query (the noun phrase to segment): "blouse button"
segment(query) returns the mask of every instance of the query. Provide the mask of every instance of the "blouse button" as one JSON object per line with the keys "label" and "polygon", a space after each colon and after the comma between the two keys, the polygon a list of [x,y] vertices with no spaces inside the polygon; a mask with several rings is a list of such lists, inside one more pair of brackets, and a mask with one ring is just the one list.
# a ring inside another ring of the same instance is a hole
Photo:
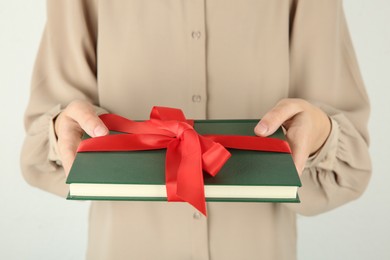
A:
{"label": "blouse button", "polygon": [[192,38],[195,39],[199,39],[201,36],[201,32],[199,31],[193,31],[192,34]]}
{"label": "blouse button", "polygon": [[201,214],[199,212],[195,212],[193,215],[193,218],[198,220],[199,219],[201,218]]}
{"label": "blouse button", "polygon": [[192,101],[196,103],[202,102],[201,101],[201,96],[199,95],[193,95],[192,97]]}

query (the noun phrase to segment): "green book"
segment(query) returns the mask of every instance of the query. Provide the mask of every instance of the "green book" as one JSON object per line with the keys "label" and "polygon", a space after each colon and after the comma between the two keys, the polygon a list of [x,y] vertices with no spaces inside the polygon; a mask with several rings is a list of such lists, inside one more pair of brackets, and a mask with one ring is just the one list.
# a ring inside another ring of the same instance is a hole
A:
{"label": "green book", "polygon": [[[68,199],[85,200],[127,200],[150,201],[166,201],[165,174],[165,149],[159,150],[122,152],[86,152],[78,153],[67,180],[70,187]],[[268,152],[232,149],[228,149],[232,155],[215,177],[204,173],[204,180],[206,201],[275,202],[299,202],[297,191],[301,183],[292,159],[291,154],[285,153]],[[199,120],[195,122],[194,129],[200,134],[213,134],[254,136],[253,130],[259,120]],[[272,137],[281,139],[285,139],[283,132],[280,128]]]}

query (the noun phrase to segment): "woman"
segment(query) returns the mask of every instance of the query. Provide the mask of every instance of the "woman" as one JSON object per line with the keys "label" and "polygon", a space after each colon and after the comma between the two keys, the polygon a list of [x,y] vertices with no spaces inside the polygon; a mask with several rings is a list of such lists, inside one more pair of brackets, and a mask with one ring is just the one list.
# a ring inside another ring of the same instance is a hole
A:
{"label": "woman", "polygon": [[27,135],[22,152],[22,171],[30,184],[64,197],[68,191],[65,181],[83,130],[92,136],[107,135],[107,129],[96,115],[109,111],[132,119],[146,119],[152,106],[157,105],[181,108],[188,118],[200,119],[245,118],[263,118],[254,130],[257,135],[268,136],[280,125],[284,126],[303,185],[299,192],[301,204],[245,203],[208,203],[208,219],[184,203],[140,202],[92,202],[90,215],[88,259],[296,259],[296,214],[315,215],[335,208],[360,196],[367,185],[371,172],[368,145],[367,123],[369,111],[369,104],[350,40],[340,0],[238,1],[233,0],[187,1],[172,0],[158,1],[102,1],[94,0],[56,1],[48,0],[48,20],[34,70],[30,102],[26,112]]}

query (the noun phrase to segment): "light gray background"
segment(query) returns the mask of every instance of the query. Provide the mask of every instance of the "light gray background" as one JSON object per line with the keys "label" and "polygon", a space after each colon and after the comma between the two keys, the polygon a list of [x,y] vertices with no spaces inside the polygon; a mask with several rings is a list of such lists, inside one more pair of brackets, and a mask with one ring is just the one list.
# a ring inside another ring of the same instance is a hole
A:
{"label": "light gray background", "polygon": [[[1,122],[0,133],[0,259],[83,259],[86,244],[88,212],[88,202],[73,202],[62,199],[28,186],[21,177],[19,166],[19,153],[24,133],[22,119],[28,96],[31,72],[45,20],[45,1],[0,0],[0,118]],[[390,146],[388,135],[390,131],[390,105],[388,101],[390,97],[390,0],[345,0],[344,4],[350,29],[360,65],[372,105],[372,114],[370,123],[371,139],[371,151],[374,168],[373,176],[369,188],[362,198],[341,208],[319,216],[298,218],[299,238],[299,259],[325,259],[340,260],[349,259],[360,260],[373,259],[380,260],[390,259],[390,194],[389,153],[386,148]]]}

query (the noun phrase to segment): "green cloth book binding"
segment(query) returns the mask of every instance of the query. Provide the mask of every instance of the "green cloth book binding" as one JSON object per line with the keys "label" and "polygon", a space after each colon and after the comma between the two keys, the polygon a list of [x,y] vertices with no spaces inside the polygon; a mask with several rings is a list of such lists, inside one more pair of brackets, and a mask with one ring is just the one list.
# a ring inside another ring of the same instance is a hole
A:
{"label": "green cloth book binding", "polygon": [[[88,152],[78,153],[74,162],[67,180],[70,187],[68,199],[81,200],[124,200],[147,201],[166,201],[165,174],[165,157],[166,149],[160,150],[121,152]],[[206,201],[249,202],[299,202],[297,191],[301,183],[292,159],[291,154],[284,153],[266,152],[232,149],[228,149],[232,155],[215,177],[204,173],[204,178]],[[254,136],[253,130],[259,120],[196,120],[193,128],[200,134],[217,134]],[[270,137],[285,139],[282,128]]]}

